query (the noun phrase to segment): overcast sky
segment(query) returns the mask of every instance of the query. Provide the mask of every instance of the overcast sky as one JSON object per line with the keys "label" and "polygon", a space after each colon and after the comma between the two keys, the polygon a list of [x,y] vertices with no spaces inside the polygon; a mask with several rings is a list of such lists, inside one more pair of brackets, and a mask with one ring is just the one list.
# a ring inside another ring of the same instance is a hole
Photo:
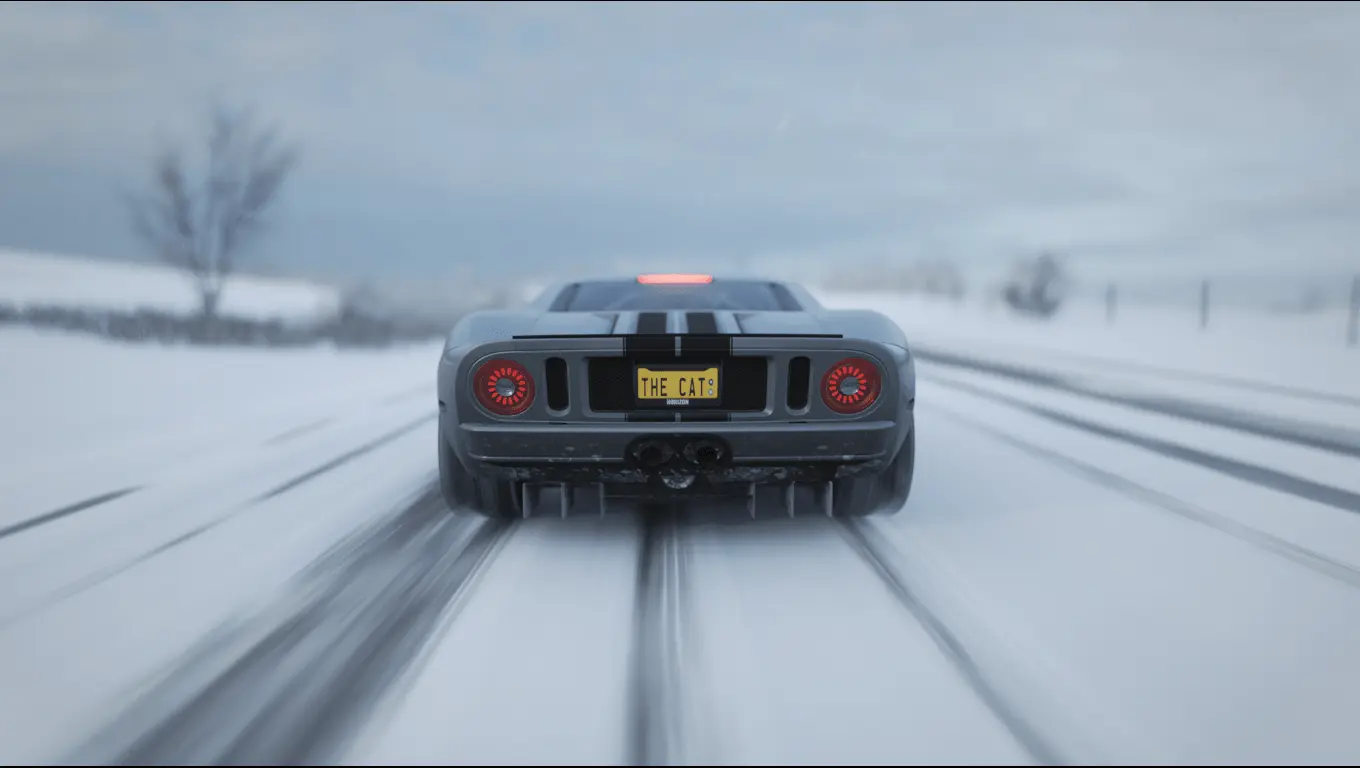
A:
{"label": "overcast sky", "polygon": [[1349,274],[1360,264],[1360,7],[1344,3],[763,4],[494,4],[0,4],[0,245],[125,258],[141,255],[118,199],[119,188],[142,181],[159,138],[199,140],[205,107],[215,98],[254,105],[302,143],[306,155],[287,188],[272,237],[244,261],[344,277],[442,281],[459,274],[545,273],[595,264],[631,268],[796,264],[844,268],[881,259],[939,255],[981,265],[1039,246],[1065,248],[1089,270],[1220,272],[1282,268]]}

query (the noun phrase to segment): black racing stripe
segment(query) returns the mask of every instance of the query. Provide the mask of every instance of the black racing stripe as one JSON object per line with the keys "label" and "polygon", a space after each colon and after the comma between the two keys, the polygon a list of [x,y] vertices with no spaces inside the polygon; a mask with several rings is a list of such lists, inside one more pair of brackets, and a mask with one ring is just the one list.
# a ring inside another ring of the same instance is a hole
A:
{"label": "black racing stripe", "polygon": [[632,356],[674,355],[675,347],[674,336],[667,334],[668,316],[666,312],[642,312],[637,316],[636,327],[633,334],[625,337],[625,354]]}
{"label": "black racing stripe", "polygon": [[695,334],[681,336],[681,352],[682,356],[712,354],[727,356],[732,355],[732,337],[725,335],[705,335]]}
{"label": "black racing stripe", "polygon": [[713,312],[690,312],[686,314],[687,333],[692,334],[699,334],[714,335],[718,333],[718,326],[716,316]]}
{"label": "black racing stripe", "polygon": [[664,312],[643,312],[639,314],[637,322],[636,333],[640,335],[654,335],[665,334],[667,330],[668,315]]}
{"label": "black racing stripe", "polygon": [[673,356],[675,349],[675,336],[663,334],[661,335],[629,335],[624,337],[624,349],[625,355],[634,356],[655,356],[660,355]]}

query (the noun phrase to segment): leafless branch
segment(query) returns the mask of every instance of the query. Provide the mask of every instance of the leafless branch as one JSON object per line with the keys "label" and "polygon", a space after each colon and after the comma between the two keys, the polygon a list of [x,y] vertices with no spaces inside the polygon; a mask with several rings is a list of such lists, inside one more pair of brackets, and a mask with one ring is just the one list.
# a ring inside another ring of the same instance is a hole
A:
{"label": "leafless branch", "polygon": [[153,161],[151,192],[131,200],[134,230],[164,262],[189,273],[200,291],[205,315],[213,314],[225,278],[233,272],[239,252],[266,226],[266,215],[300,156],[296,147],[281,143],[277,126],[257,128],[250,110],[232,111],[219,107],[210,114],[204,178],[196,190],[189,180],[189,171],[182,153],[173,149],[161,152]]}

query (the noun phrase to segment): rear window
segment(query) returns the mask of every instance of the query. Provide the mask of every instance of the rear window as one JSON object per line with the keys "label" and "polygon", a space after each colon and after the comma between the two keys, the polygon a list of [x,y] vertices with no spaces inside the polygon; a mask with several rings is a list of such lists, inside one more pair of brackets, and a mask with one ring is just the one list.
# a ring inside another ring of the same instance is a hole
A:
{"label": "rear window", "polygon": [[579,312],[604,311],[683,310],[792,311],[800,309],[797,301],[789,291],[774,283],[750,280],[716,280],[712,283],[672,285],[642,284],[632,281],[619,280],[576,283],[566,287],[550,308],[554,311]]}

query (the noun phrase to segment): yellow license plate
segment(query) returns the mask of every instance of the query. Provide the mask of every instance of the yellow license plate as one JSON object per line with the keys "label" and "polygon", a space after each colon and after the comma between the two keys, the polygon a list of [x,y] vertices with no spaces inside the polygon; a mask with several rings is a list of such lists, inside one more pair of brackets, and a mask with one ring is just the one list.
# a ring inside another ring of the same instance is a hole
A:
{"label": "yellow license plate", "polygon": [[654,370],[644,367],[637,367],[637,396],[639,400],[655,401],[670,405],[686,405],[694,401],[713,401],[719,398],[719,369],[715,367],[699,370]]}

